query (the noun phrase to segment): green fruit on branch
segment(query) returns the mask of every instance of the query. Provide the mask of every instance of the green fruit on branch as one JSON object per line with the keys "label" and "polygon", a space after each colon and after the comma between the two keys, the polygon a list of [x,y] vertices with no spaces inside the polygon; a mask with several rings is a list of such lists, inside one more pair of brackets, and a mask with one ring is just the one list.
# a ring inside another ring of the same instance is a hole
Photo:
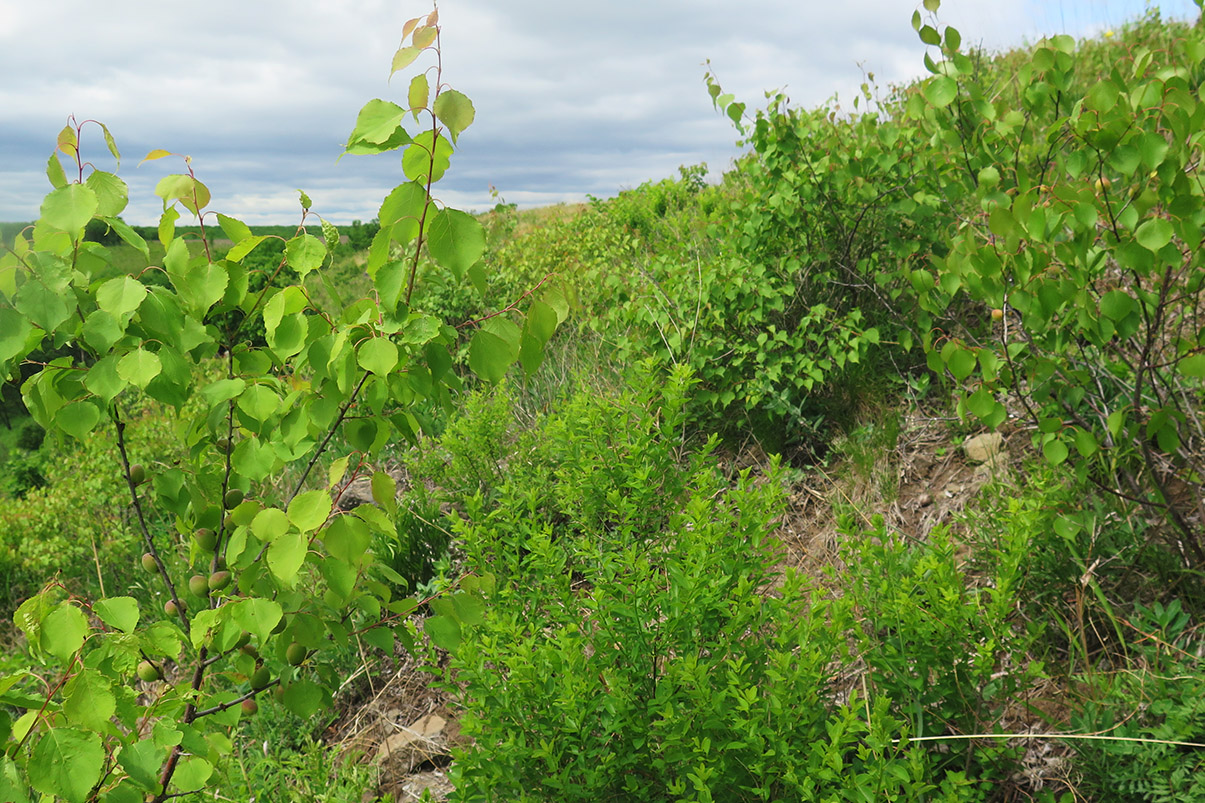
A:
{"label": "green fruit on branch", "polygon": [[243,644],[240,649],[246,655],[258,659],[259,657],[259,653],[255,645],[249,644]]}
{"label": "green fruit on branch", "polygon": [[161,679],[161,674],[156,666],[149,661],[143,660],[137,665],[136,672],[139,679],[145,682],[151,682]]}
{"label": "green fruit on branch", "polygon": [[169,616],[176,616],[182,613],[184,606],[182,602],[178,604],[175,600],[168,600],[164,606],[165,613]]}
{"label": "green fruit on branch", "polygon": [[258,710],[258,705],[255,699],[250,699],[243,700],[241,704],[241,709],[243,714],[248,716],[256,714]]}
{"label": "green fruit on branch", "polygon": [[140,464],[135,464],[129,468],[129,476],[131,483],[136,486],[143,484],[147,478],[147,474],[145,468]]}
{"label": "green fruit on branch", "polygon": [[271,674],[267,666],[260,666],[252,675],[250,681],[252,688],[257,691],[264,689],[271,683]]}
{"label": "green fruit on branch", "polygon": [[297,666],[301,664],[307,656],[307,651],[305,647],[297,642],[293,642],[288,647],[286,651],[286,659],[289,664],[293,666]]}
{"label": "green fruit on branch", "polygon": [[189,579],[188,586],[191,593],[198,597],[207,597],[209,589],[208,578],[201,575],[194,575]]}
{"label": "green fruit on branch", "polygon": [[141,564],[144,570],[149,573],[155,573],[158,569],[158,565],[153,554],[148,552],[143,554],[141,558]]}
{"label": "green fruit on branch", "polygon": [[232,441],[228,438],[224,437],[217,440],[215,444],[219,451],[224,454],[228,454],[232,448]]}
{"label": "green fruit on branch", "polygon": [[217,545],[217,535],[212,529],[206,528],[200,528],[194,533],[194,538],[198,546],[203,550],[211,553]]}
{"label": "green fruit on branch", "polygon": [[222,570],[217,571],[210,575],[207,581],[208,589],[215,591],[224,589],[230,585],[232,577],[229,571]]}
{"label": "green fruit on branch", "polygon": [[226,493],[224,497],[224,505],[227,510],[232,509],[238,506],[243,500],[245,495],[241,489],[231,488]]}

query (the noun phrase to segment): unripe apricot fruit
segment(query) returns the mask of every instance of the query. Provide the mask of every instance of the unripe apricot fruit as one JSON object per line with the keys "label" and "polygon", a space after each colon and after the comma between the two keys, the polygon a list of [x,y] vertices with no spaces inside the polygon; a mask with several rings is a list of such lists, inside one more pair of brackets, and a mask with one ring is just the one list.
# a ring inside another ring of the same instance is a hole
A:
{"label": "unripe apricot fruit", "polygon": [[149,661],[143,660],[137,666],[136,671],[138,678],[145,682],[152,682],[158,680],[161,676],[158,669]]}
{"label": "unripe apricot fruit", "polygon": [[188,586],[191,593],[196,596],[201,597],[207,596],[209,589],[208,578],[201,575],[193,575],[189,580]]}
{"label": "unripe apricot fruit", "polygon": [[149,552],[143,554],[141,558],[141,564],[144,570],[150,573],[156,572],[158,568],[157,564],[153,555]]}
{"label": "unripe apricot fruit", "polygon": [[307,656],[307,651],[305,647],[297,642],[293,642],[288,647],[286,651],[286,659],[289,664],[293,666],[297,666],[301,664]]}
{"label": "unripe apricot fruit", "polygon": [[243,714],[248,716],[256,714],[258,710],[258,705],[255,699],[245,699],[241,704],[241,709]]}
{"label": "unripe apricot fruit", "polygon": [[194,533],[194,538],[198,546],[205,551],[212,552],[216,546],[217,540],[217,535],[212,529],[206,528],[200,528]]}
{"label": "unripe apricot fruit", "polygon": [[140,464],[135,464],[130,467],[130,480],[134,486],[143,484],[147,478],[146,469]]}
{"label": "unripe apricot fruit", "polygon": [[165,613],[169,616],[176,616],[180,614],[183,603],[181,603],[179,607],[174,600],[168,600],[164,606]]}
{"label": "unripe apricot fruit", "polygon": [[993,321],[1000,321],[1003,317],[1003,309],[996,308],[991,310],[991,317]]}
{"label": "unripe apricot fruit", "polygon": [[224,497],[224,505],[227,510],[232,509],[238,506],[244,500],[244,492],[236,488],[232,488],[227,491]]}
{"label": "unripe apricot fruit", "polygon": [[267,666],[262,666],[252,674],[250,681],[252,688],[257,691],[265,688],[271,683],[271,674]]}
{"label": "unripe apricot fruit", "polygon": [[223,570],[217,571],[210,575],[207,581],[208,589],[216,591],[223,589],[230,585],[231,579],[231,572]]}

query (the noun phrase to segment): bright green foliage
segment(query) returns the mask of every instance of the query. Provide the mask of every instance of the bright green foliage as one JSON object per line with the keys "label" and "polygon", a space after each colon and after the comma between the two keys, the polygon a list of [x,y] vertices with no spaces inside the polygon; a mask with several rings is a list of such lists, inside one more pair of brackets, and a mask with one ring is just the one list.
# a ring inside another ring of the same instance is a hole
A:
{"label": "bright green foliage", "polygon": [[[962,408],[992,427],[1005,420],[1004,394],[1019,393],[1024,413],[1035,428],[1034,442],[1052,464],[1070,463],[1079,473],[1131,497],[1145,498],[1169,520],[1194,566],[1205,564],[1205,532],[1193,518],[1200,509],[1205,435],[1195,411],[1202,401],[1203,330],[1196,324],[1205,276],[1200,237],[1205,221],[1205,198],[1197,174],[1202,156],[1200,132],[1205,121],[1200,79],[1205,72],[1205,38],[1200,27],[1179,26],[1175,36],[1154,36],[1122,54],[1081,46],[1063,35],[1040,43],[1006,84],[949,44],[943,44],[933,79],[907,100],[907,115],[922,132],[958,151],[960,158],[927,167],[952,203],[968,211],[945,256],[931,261],[934,274],[917,282],[922,307],[935,316],[968,303],[1003,311],[994,324],[969,327],[967,332],[933,330],[923,339],[932,369],[947,369],[964,388]],[[1157,16],[1143,23],[1157,33],[1161,24]]]}
{"label": "bright green foliage", "polygon": [[845,650],[849,611],[843,602],[828,603],[793,573],[776,579],[770,533],[781,506],[781,486],[775,471],[762,481],[743,475],[733,488],[710,467],[709,448],[678,462],[687,374],[676,370],[664,392],[658,392],[647,368],[634,390],[618,398],[576,397],[516,446],[528,459],[508,472],[492,505],[470,500],[460,529],[471,569],[496,577],[483,624],[456,638],[448,622],[431,636],[455,644],[453,667],[465,707],[461,725],[476,741],[455,762],[457,800],[755,800],[822,799],[843,794],[858,799],[957,799],[955,778],[933,785],[924,752],[891,743],[905,731],[886,710],[887,698],[832,703],[824,693]]}
{"label": "bright green foliage", "polygon": [[[435,205],[430,187],[450,166],[454,142],[474,118],[469,100],[440,83],[415,114],[430,126],[413,134],[404,131],[400,107],[377,100],[365,107],[348,141],[348,152],[402,150],[403,171],[410,180],[387,199],[369,265],[372,293],[331,308],[317,301],[338,232],[323,220],[321,239],[306,231],[312,202],[301,192],[302,224],[271,262],[268,280],[251,283],[246,262],[264,238],[226,215],[215,221],[235,243],[223,258],[209,247],[210,193],[185,158],[187,173],[165,177],[155,188],[165,207],[158,229],[163,264],[131,276],[114,270],[106,247],[82,240],[88,222],[120,213],[128,193],[118,177],[93,171],[84,183],[68,183],[56,157],[42,219],[0,258],[3,375],[30,359],[21,395],[38,425],[89,444],[110,438],[109,462],[124,488],[124,518],[144,542],[130,553],[147,552],[151,589],[90,604],[53,583],[21,604],[14,616],[47,683],[22,673],[5,680],[6,702],[25,710],[10,730],[2,776],[6,785],[70,801],[162,800],[229,780],[230,728],[260,709],[255,697],[279,684],[286,708],[302,716],[327,706],[341,676],[330,655],[355,637],[392,649],[395,627],[406,644],[413,639],[403,620],[419,603],[394,596],[407,583],[369,548],[372,541],[397,541],[396,505],[367,506],[344,515],[331,503],[387,442],[417,439],[419,406],[442,406],[461,381],[450,369],[456,331],[441,320],[409,308],[424,253],[457,281],[479,267],[485,237],[474,217]],[[481,326],[515,346],[478,355],[474,369],[497,381],[523,352],[530,371],[561,318],[544,302],[529,327],[513,305]],[[9,549],[67,546],[33,567],[64,566],[79,552],[122,537],[92,532],[91,544],[67,529],[91,504],[47,512],[47,525],[65,531],[47,539],[27,530]],[[145,396],[173,409],[171,455],[148,453],[137,436]],[[464,629],[481,622],[481,586],[468,583],[438,613]],[[57,148],[84,174],[92,166],[80,152],[81,124],[61,132]],[[176,234],[179,206],[203,223],[198,251]],[[420,51],[436,40],[435,12],[406,26]],[[139,236],[127,227],[117,232],[150,253]],[[332,464],[322,483],[312,475],[319,461]],[[286,660],[293,644],[306,650],[304,662]],[[204,549],[194,532],[212,531]],[[138,665],[148,685],[133,685]],[[172,156],[158,149],[147,160]]]}

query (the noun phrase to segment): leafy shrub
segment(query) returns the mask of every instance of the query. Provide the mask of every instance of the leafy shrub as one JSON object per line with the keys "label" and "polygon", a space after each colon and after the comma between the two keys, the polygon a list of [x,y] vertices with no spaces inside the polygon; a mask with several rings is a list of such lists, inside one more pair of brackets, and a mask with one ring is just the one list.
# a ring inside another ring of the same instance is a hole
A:
{"label": "leafy shrub", "polygon": [[631,391],[615,398],[579,397],[542,421],[515,454],[503,487],[489,503],[479,494],[467,506],[459,531],[470,571],[497,578],[483,622],[461,638],[444,639],[454,650],[452,680],[465,708],[460,723],[476,742],[457,756],[453,769],[457,800],[748,800],[823,799],[840,794],[862,799],[956,799],[962,780],[953,773],[939,785],[931,784],[926,753],[892,744],[906,730],[888,710],[886,696],[869,705],[853,696],[841,705],[828,697],[829,684],[846,650],[849,609],[842,601],[827,601],[794,572],[778,577],[771,530],[782,507],[782,486],[776,469],[762,479],[743,474],[732,489],[709,464],[709,446],[688,455],[682,452],[683,401],[688,387],[685,370],[673,371],[667,388],[658,391],[647,369]]}

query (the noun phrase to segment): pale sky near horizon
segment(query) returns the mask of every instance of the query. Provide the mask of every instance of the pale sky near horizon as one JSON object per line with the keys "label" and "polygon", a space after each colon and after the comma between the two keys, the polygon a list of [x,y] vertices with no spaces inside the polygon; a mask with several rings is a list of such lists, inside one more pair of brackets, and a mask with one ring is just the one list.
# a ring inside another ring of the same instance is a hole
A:
{"label": "pale sky near horizon", "polygon": [[[336,162],[359,108],[374,96],[402,103],[413,68],[386,81],[404,20],[430,11],[427,2],[302,0],[210,1],[201,7],[130,0],[0,0],[0,221],[32,220],[49,185],[43,172],[56,135],[69,116],[106,122],[123,153],[120,174],[132,189],[126,222],[153,225],[162,208],[152,189],[160,176],[183,171],[180,159],[135,165],[153,147],[191,155],[196,174],[213,192],[212,208],[253,224],[297,222],[297,187],[311,195],[315,210],[337,224],[372,219],[383,196],[403,178],[397,156],[348,156]],[[440,7],[445,81],[473,99],[477,113],[435,195],[452,206],[481,210],[491,207],[490,187],[521,207],[610,196],[622,189],[675,174],[678,165],[706,162],[715,176],[738,154],[736,131],[712,107],[702,80],[707,59],[726,88],[755,109],[768,91],[783,88],[797,106],[815,106],[836,94],[848,102],[868,71],[883,85],[920,76],[924,49],[908,22],[920,0],[851,0],[840,4],[810,0],[745,0],[740,4],[715,0],[624,0],[587,4],[526,0],[446,0]],[[938,19],[959,28],[965,40],[999,50],[1053,33],[1093,36],[1144,13],[1144,0],[945,0]],[[114,169],[96,128],[81,144],[101,169]],[[1164,17],[1195,18],[1198,8],[1189,0],[1159,3]]]}

